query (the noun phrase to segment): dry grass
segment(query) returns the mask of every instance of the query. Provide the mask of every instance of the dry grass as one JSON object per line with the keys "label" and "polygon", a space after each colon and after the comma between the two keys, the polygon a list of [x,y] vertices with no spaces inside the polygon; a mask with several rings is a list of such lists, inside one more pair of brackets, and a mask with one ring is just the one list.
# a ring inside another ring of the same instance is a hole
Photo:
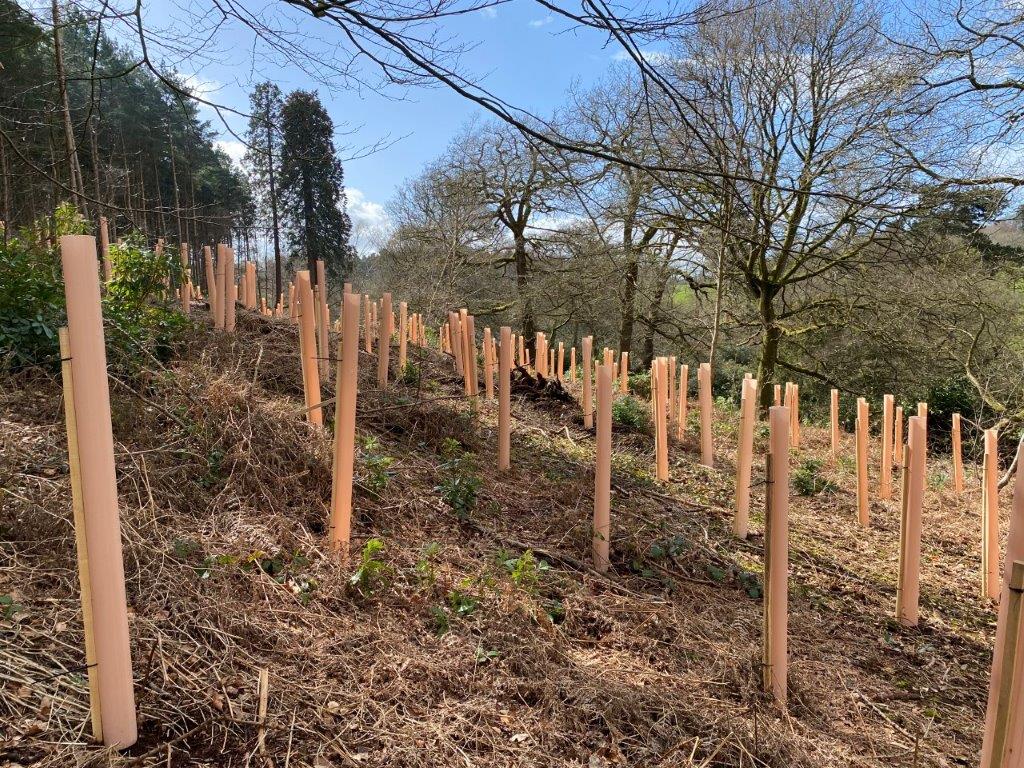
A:
{"label": "dry grass", "polygon": [[[856,526],[851,468],[844,459],[822,469],[840,492],[794,499],[791,511],[791,707],[782,714],[760,692],[761,497],[756,493],[750,540],[729,537],[735,413],[721,412],[716,420],[718,469],[697,466],[691,437],[673,451],[672,482],[662,487],[651,478],[651,439],[636,431],[616,435],[611,577],[588,570],[592,440],[582,427],[574,403],[520,396],[514,405],[513,472],[496,475],[493,405],[468,406],[446,360],[416,350],[421,380],[376,393],[374,367],[363,357],[359,436],[373,439],[359,454],[354,533],[359,548],[372,537],[384,542],[379,578],[360,588],[349,583],[355,568],[340,565],[321,550],[330,485],[330,435],[304,423],[294,327],[242,313],[234,340],[201,330],[171,371],[155,371],[134,391],[113,389],[118,470],[141,743],[121,757],[90,743],[59,383],[36,372],[3,381],[0,393],[0,594],[12,595],[20,610],[0,622],[0,757],[21,765],[528,766],[950,766],[976,763],[995,613],[979,593],[977,479],[960,499],[938,481],[945,461],[934,461],[926,504],[921,628],[906,630],[893,623],[899,503],[874,502],[870,530]],[[480,478],[479,499],[467,515],[446,504],[438,487],[455,477]],[[262,667],[270,669],[270,700],[264,751],[258,747],[256,679]],[[807,427],[793,463],[827,455],[827,433]],[[527,547],[551,567],[511,569]],[[455,444],[471,454],[453,466]]]}

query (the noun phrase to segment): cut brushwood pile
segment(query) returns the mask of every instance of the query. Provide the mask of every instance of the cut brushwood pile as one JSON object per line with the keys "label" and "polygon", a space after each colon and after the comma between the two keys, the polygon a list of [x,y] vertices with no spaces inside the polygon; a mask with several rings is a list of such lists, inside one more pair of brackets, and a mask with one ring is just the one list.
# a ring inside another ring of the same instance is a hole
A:
{"label": "cut brushwood pile", "polygon": [[[977,764],[996,612],[978,589],[980,471],[968,465],[963,496],[953,492],[947,462],[929,459],[923,518],[920,624],[902,628],[894,614],[900,543],[900,501],[871,499],[871,528],[858,525],[853,435],[841,434],[839,458],[832,460],[830,430],[806,425],[791,460],[795,491],[789,506],[789,711],[784,715],[762,691],[761,616],[763,594],[764,465],[753,466],[748,539],[732,537],[737,411],[715,404],[715,469],[700,465],[696,408],[682,445],[672,442],[669,483],[654,480],[652,437],[644,429],[612,434],[611,529],[607,574],[590,569],[594,431],[582,428],[577,408],[550,408],[580,397],[579,384],[513,371],[511,469],[497,472],[497,403],[465,400],[448,358],[414,345],[408,352],[417,377],[397,376],[379,393],[375,357],[364,352],[360,367],[352,563],[344,567],[325,550],[331,490],[331,436],[306,420],[295,325],[239,311],[234,339],[211,331],[195,307],[196,334],[175,360],[110,387],[140,739],[124,756],[90,743],[88,686],[82,637],[60,379],[32,369],[0,383],[0,762],[45,766],[94,765],[485,766],[948,766]],[[870,488],[877,488],[878,446],[870,441]],[[760,422],[754,436],[756,456],[763,456],[768,432]],[[325,401],[324,423],[333,423],[334,407]]]}

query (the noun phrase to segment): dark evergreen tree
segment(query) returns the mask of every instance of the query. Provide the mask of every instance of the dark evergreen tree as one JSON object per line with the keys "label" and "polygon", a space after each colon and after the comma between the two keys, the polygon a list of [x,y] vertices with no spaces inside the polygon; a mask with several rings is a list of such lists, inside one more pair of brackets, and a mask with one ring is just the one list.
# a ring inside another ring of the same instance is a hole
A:
{"label": "dark evergreen tree", "polygon": [[282,109],[281,122],[282,144],[280,182],[281,210],[290,246],[290,260],[301,263],[303,258],[315,274],[315,261],[322,258],[328,271],[336,280],[350,275],[353,259],[353,250],[350,244],[351,222],[347,213],[342,164],[337,156],[333,140],[334,125],[315,92],[299,91],[290,93]]}
{"label": "dark evergreen tree", "polygon": [[269,223],[273,243],[275,270],[275,300],[283,292],[282,255],[280,242],[279,199],[277,180],[278,166],[281,156],[280,120],[283,100],[280,88],[272,82],[263,82],[256,86],[250,96],[250,118],[246,137],[248,145],[245,162],[249,172],[252,189],[260,204],[260,210],[270,216]]}

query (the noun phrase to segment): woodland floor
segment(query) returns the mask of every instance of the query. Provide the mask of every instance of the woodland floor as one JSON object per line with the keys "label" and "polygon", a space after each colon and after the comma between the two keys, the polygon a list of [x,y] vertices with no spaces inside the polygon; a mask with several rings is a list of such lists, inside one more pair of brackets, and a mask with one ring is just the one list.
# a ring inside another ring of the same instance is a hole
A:
{"label": "woodland floor", "polygon": [[[437,766],[952,766],[977,764],[995,618],[993,606],[979,596],[979,477],[971,466],[964,496],[953,495],[946,459],[930,457],[924,520],[921,627],[902,629],[893,620],[899,529],[898,481],[892,502],[872,502],[869,530],[856,523],[851,435],[843,435],[844,459],[830,461],[827,431],[806,425],[792,465],[817,457],[838,491],[793,498],[790,511],[790,705],[783,714],[760,691],[763,487],[755,486],[750,539],[730,537],[737,414],[730,406],[716,408],[714,471],[697,464],[694,423],[671,453],[671,483],[654,482],[650,435],[618,428],[614,437],[611,574],[604,578],[588,569],[593,435],[583,429],[577,404],[517,396],[513,404],[513,470],[496,473],[496,406],[483,401],[474,415],[446,358],[414,349],[422,380],[377,393],[370,359],[364,354],[357,431],[364,445],[357,458],[355,549],[378,537],[385,546],[364,590],[349,583],[356,566],[342,567],[322,548],[330,483],[330,436],[304,422],[295,328],[241,312],[236,336],[216,335],[201,324],[188,348],[166,368],[152,360],[141,375],[111,388],[141,742],[122,756],[91,744],[60,382],[38,370],[0,379],[0,590],[14,605],[0,605],[0,765]],[[480,478],[476,508],[462,515],[443,501],[443,485]],[[270,669],[269,704],[262,749],[256,719],[259,669]],[[451,439],[471,454],[453,466]],[[871,487],[877,489],[877,455],[872,455]],[[543,565],[518,559],[529,548]]]}

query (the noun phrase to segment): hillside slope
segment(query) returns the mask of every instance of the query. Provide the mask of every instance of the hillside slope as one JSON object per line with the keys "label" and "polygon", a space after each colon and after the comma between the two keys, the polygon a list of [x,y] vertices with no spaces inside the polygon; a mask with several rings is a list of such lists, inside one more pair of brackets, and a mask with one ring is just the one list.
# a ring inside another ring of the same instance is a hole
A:
{"label": "hillside slope", "polygon": [[[873,502],[869,530],[856,525],[851,460],[829,461],[826,431],[807,426],[793,466],[817,457],[836,491],[792,498],[790,531],[790,709],[782,714],[760,691],[762,487],[755,487],[751,538],[740,542],[729,536],[737,413],[720,405],[715,420],[717,469],[695,463],[694,427],[671,453],[672,483],[654,482],[650,436],[618,427],[614,438],[611,573],[607,578],[587,569],[592,505],[592,435],[583,429],[576,403],[517,395],[513,404],[513,470],[497,474],[494,403],[470,408],[446,358],[414,348],[420,378],[379,394],[367,355],[360,370],[355,538],[365,560],[342,568],[322,548],[330,481],[330,434],[305,424],[295,327],[241,312],[236,336],[216,335],[202,324],[178,360],[111,389],[141,742],[122,757],[89,743],[88,705],[59,381],[35,370],[1,381],[0,397],[0,594],[13,598],[0,617],[0,758],[22,765],[526,766],[952,766],[976,764],[996,612],[979,594],[978,480],[972,468],[962,498],[947,488],[945,459],[931,460],[925,506],[921,627],[909,631],[893,622],[899,531],[899,502]],[[261,729],[256,722],[259,669],[269,669],[268,718]]]}

